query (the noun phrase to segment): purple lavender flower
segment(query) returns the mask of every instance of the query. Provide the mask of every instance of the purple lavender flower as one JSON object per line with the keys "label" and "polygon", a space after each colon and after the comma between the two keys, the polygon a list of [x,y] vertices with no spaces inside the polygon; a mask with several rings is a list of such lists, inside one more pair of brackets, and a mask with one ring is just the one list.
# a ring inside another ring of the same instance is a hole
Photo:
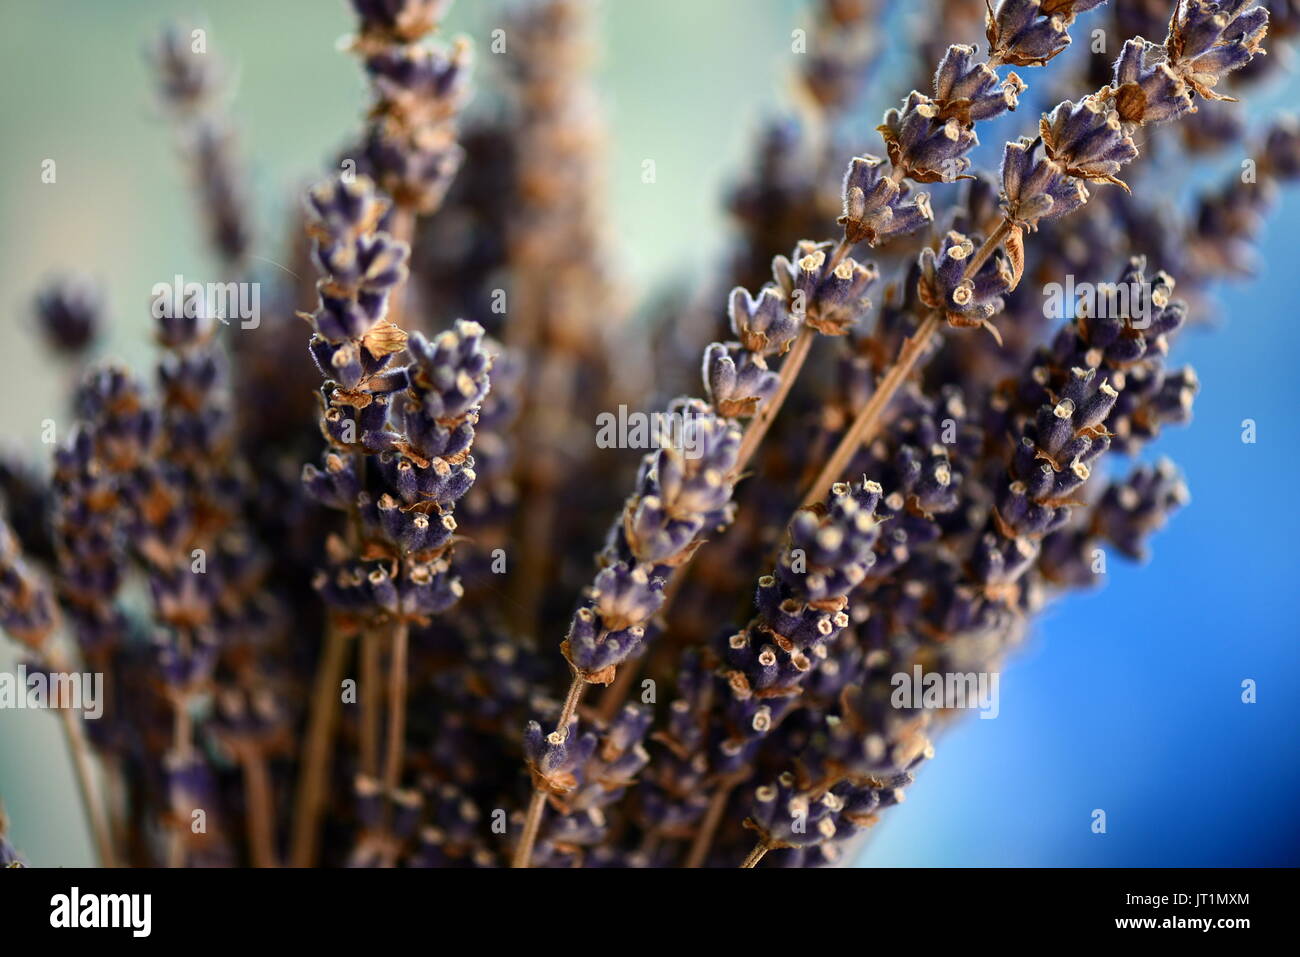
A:
{"label": "purple lavender flower", "polygon": [[1176,119],[1195,109],[1188,87],[1165,59],[1165,47],[1135,37],[1126,42],[1114,67],[1113,82],[1115,93],[1115,106],[1121,120],[1126,123],[1139,125],[1165,122]]}
{"label": "purple lavender flower", "polygon": [[100,333],[104,324],[105,305],[102,290],[95,281],[84,275],[69,275],[55,280],[42,289],[35,302],[35,309],[41,333],[50,349],[63,356],[74,356],[86,350]]}
{"label": "purple lavender flower", "polygon": [[57,623],[57,613],[51,592],[32,572],[22,560],[18,543],[7,523],[0,521],[0,628],[31,651],[40,654]]}
{"label": "purple lavender flower", "polygon": [[389,42],[414,42],[429,32],[437,28],[452,5],[453,0],[352,0],[352,7],[360,19],[362,35],[367,38]]}
{"label": "purple lavender flower", "polygon": [[928,247],[922,251],[919,259],[920,271],[918,286],[920,299],[926,306],[940,311],[949,325],[960,328],[984,326],[997,335],[988,321],[1002,309],[1004,295],[1014,287],[1015,279],[1010,264],[1001,256],[990,257],[971,275],[967,275],[969,264],[977,249],[977,244],[973,239],[951,230],[944,238],[938,253]]}
{"label": "purple lavender flower", "polygon": [[406,278],[409,246],[376,229],[389,206],[366,176],[349,180],[341,176],[317,185],[308,194],[309,207],[314,216],[308,232],[314,241],[313,255],[324,278],[318,284],[320,303],[311,317],[319,341],[313,343],[313,353],[324,374],[337,378],[349,388],[359,384],[364,370],[377,371],[406,340],[383,323],[392,290]]}
{"label": "purple lavender flower", "polygon": [[1139,466],[1123,480],[1112,483],[1102,495],[1095,512],[1096,526],[1100,535],[1111,542],[1127,557],[1141,561],[1148,557],[1146,542],[1152,533],[1163,527],[1170,514],[1190,501],[1188,490],[1177,470],[1169,460],[1163,459],[1154,466]]}
{"label": "purple lavender flower", "polygon": [[1214,90],[1223,76],[1246,65],[1258,54],[1263,52],[1261,45],[1268,28],[1269,11],[1252,0],[1183,0],[1176,7],[1165,46],[1169,68],[1200,96],[1208,100],[1231,99]]}
{"label": "purple lavender flower", "polygon": [[732,331],[746,350],[760,357],[782,354],[788,351],[800,328],[799,318],[790,309],[778,286],[769,284],[761,289],[758,298],[752,297],[744,288],[733,289],[729,302],[729,311]]}
{"label": "purple lavender flower", "polygon": [[738,343],[714,343],[705,350],[703,375],[706,394],[710,403],[726,418],[747,418],[753,416],[760,406],[771,399],[779,385],[779,377],[769,370],[761,354],[751,352]]}
{"label": "purple lavender flower", "polygon": [[953,44],[948,48],[935,73],[933,102],[938,106],[937,120],[955,116],[966,126],[998,116],[1017,107],[1019,94],[1027,87],[1013,71],[1001,80],[988,63],[975,61],[976,47]]}
{"label": "purple lavender flower", "polygon": [[1106,0],[999,0],[996,9],[990,8],[986,18],[986,32],[991,54],[996,62],[1024,66],[1041,66],[1062,52],[1071,43],[1068,28],[1076,15],[1100,5]]}
{"label": "purple lavender flower", "polygon": [[878,272],[873,264],[862,264],[847,255],[836,261],[836,244],[831,242],[816,243],[802,240],[789,258],[779,255],[773,259],[773,272],[777,286],[796,314],[802,313],[805,325],[825,335],[844,335],[871,306],[865,294],[878,278]]}
{"label": "purple lavender flower", "polygon": [[873,246],[886,243],[893,239],[914,232],[934,219],[928,194],[919,192],[912,197],[907,183],[900,183],[880,171],[885,161],[868,155],[853,158],[846,172],[843,185],[843,214],[839,222],[845,229],[845,234],[850,242],[865,242]]}
{"label": "purple lavender flower", "polygon": [[1040,121],[1040,135],[1046,157],[1058,164],[1065,174],[1092,182],[1104,182],[1124,186],[1117,176],[1122,167],[1137,157],[1138,151],[1131,138],[1125,133],[1121,116],[1113,109],[1107,97],[1094,94],[1075,102],[1065,101]]}
{"label": "purple lavender flower", "polygon": [[1037,154],[1042,140],[1023,138],[1006,144],[1002,169],[1002,183],[1004,207],[1008,218],[1028,228],[1036,228],[1041,221],[1067,215],[1087,203],[1090,195],[1083,180],[1069,174],[1052,159]]}
{"label": "purple lavender flower", "polygon": [[901,109],[892,109],[886,113],[880,130],[885,142],[891,164],[912,180],[925,183],[956,181],[971,165],[966,154],[979,142],[975,132],[956,115],[943,116],[943,105],[914,90],[906,99]]}

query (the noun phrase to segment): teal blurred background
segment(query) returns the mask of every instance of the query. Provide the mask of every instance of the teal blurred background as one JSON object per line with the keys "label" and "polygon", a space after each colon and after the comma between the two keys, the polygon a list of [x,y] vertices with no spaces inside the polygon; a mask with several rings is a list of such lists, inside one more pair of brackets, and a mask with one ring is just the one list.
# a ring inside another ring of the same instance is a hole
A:
{"label": "teal blurred background", "polygon": [[[1231,292],[1226,329],[1190,334],[1178,350],[1202,373],[1197,423],[1159,443],[1188,471],[1194,501],[1156,541],[1156,561],[1142,570],[1113,563],[1107,588],[1053,608],[1028,648],[1003,676],[1000,719],[966,722],[937,741],[938,754],[903,807],[890,813],[868,846],[868,864],[1108,864],[1139,865],[1300,863],[1295,793],[1300,790],[1300,692],[1294,548],[1300,521],[1279,499],[1280,480],[1298,473],[1293,360],[1300,352],[1292,275],[1300,201],[1289,193],[1275,215],[1261,251],[1274,268]],[[176,274],[201,275],[210,266],[169,130],[154,108],[142,47],[169,17],[206,24],[210,46],[239,72],[234,105],[258,200],[260,248],[273,258],[287,227],[285,211],[357,124],[365,95],[355,63],[335,47],[353,23],[344,0],[213,0],[205,5],[154,0],[3,0],[0,64],[0,327],[8,333],[0,385],[0,435],[38,456],[41,420],[62,420],[66,380],[27,331],[31,294],[49,273],[67,266],[88,270],[108,283],[113,319],[107,351],[141,366],[148,361],[148,297],[151,286]],[[719,201],[762,115],[779,110],[800,4],[792,0],[605,0],[601,84],[612,129],[608,194],[634,300],[665,282],[689,279],[725,248],[727,224]],[[0,789],[17,846],[37,864],[86,865],[91,853],[57,723],[46,713],[0,711]],[[484,83],[495,84],[487,41],[500,3],[460,0],[448,28],[475,38]],[[1294,79],[1273,83],[1253,111],[1298,99]],[[1259,704],[1238,703],[1242,678],[1260,682]],[[1094,836],[1089,828],[1093,808],[1107,809],[1110,833]],[[1259,420],[1259,444],[1240,443],[1240,420]],[[57,183],[41,184],[43,160],[57,162]],[[657,183],[640,182],[645,158],[656,160]],[[863,122],[862,149],[877,148],[871,122]],[[0,670],[14,665],[10,648],[0,643]]]}

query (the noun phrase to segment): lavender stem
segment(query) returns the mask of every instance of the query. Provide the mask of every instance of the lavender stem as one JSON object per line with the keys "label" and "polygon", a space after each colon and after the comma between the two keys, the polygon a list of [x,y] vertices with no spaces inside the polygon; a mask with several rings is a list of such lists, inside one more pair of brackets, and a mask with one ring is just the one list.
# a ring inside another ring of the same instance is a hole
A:
{"label": "lavender stem", "polygon": [[325,807],[325,784],[329,777],[333,750],[332,746],[339,714],[339,687],[343,676],[348,637],[336,621],[336,616],[330,616],[324,648],[317,669],[294,814],[293,832],[291,838],[290,861],[292,867],[311,867],[316,861],[319,842],[320,823]]}
{"label": "lavender stem", "polygon": [[801,505],[806,508],[818,502],[824,494],[822,490],[831,486],[847,467],[856,451],[873,438],[882,423],[883,412],[919,361],[939,325],[938,314],[931,312],[903,344],[895,361],[867,403],[863,407],[811,486]]}
{"label": "lavender stem", "polygon": [[386,793],[390,794],[399,786],[404,759],[405,725],[408,677],[409,637],[409,624],[404,618],[398,620],[394,628],[389,669],[389,716],[384,783]]}
{"label": "lavender stem", "polygon": [[769,850],[768,846],[764,842],[759,841],[743,862],[738,866],[745,869],[754,868],[763,858]]}
{"label": "lavender stem", "polygon": [[94,779],[83,729],[69,708],[59,707],[59,714],[72,758],[80,795],[87,815],[102,867],[111,868],[116,867],[115,856],[105,814]]}
{"label": "lavender stem", "polygon": [[525,869],[529,867],[533,849],[537,836],[546,799],[545,793],[539,789],[535,789],[531,797],[526,814],[523,833],[512,864],[513,868]]}

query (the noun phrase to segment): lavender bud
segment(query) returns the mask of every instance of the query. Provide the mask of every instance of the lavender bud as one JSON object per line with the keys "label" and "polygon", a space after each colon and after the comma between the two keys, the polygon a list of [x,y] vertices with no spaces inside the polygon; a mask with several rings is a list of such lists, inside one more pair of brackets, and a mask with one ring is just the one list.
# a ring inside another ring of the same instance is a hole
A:
{"label": "lavender bud", "polygon": [[49,348],[60,355],[73,356],[86,350],[100,332],[103,325],[105,307],[102,290],[92,279],[83,275],[70,275],[59,278],[45,286],[37,296],[35,306],[40,330]]}
{"label": "lavender bud", "polygon": [[853,158],[846,172],[843,185],[843,214],[839,220],[845,231],[846,238],[850,243],[865,242],[872,246],[884,244],[895,238],[914,232],[933,220],[928,193],[919,193],[912,197],[907,183],[900,184],[880,172],[885,160],[867,155]]}

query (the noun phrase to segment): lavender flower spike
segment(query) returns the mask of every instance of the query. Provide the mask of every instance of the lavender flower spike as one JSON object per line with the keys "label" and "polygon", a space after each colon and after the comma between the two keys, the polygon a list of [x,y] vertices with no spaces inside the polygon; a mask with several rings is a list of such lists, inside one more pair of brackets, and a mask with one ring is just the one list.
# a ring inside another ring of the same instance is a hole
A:
{"label": "lavender flower spike", "polygon": [[315,331],[309,348],[323,375],[337,381],[345,391],[354,391],[386,366],[391,356],[405,347],[406,335],[386,319],[389,296],[406,277],[409,246],[378,230],[378,223],[388,210],[388,201],[378,194],[369,178],[359,176],[350,180],[341,175],[312,188],[307,199],[313,219],[307,230],[314,241],[313,255],[323,277],[318,283],[319,305],[308,317]]}
{"label": "lavender flower spike", "polygon": [[952,230],[945,237],[938,253],[928,247],[922,250],[919,259],[918,293],[922,303],[940,312],[951,327],[960,328],[984,326],[997,338],[999,333],[988,321],[1003,309],[1003,296],[1016,286],[1011,264],[1001,254],[990,257],[971,276],[967,276],[968,263],[978,246],[975,240]]}
{"label": "lavender flower spike", "polygon": [[838,223],[844,227],[846,239],[851,243],[866,242],[872,246],[883,244],[894,238],[914,232],[934,219],[928,193],[921,193],[911,196],[909,186],[881,173],[885,161],[875,156],[865,155],[854,158],[846,170],[843,187],[843,214]]}
{"label": "lavender flower spike", "polygon": [[1176,4],[1165,45],[1170,70],[1207,100],[1232,100],[1214,89],[1225,74],[1245,66],[1258,54],[1264,53],[1261,45],[1268,28],[1269,11],[1252,0],[1183,0]]}
{"label": "lavender flower spike", "polygon": [[75,356],[87,349],[103,329],[105,307],[103,291],[95,281],[84,275],[75,274],[58,278],[40,291],[35,302],[35,309],[41,331],[48,346],[55,352],[68,357]]}
{"label": "lavender flower spike", "polygon": [[996,62],[1022,66],[1041,66],[1066,49],[1070,43],[1068,28],[1077,14],[1098,6],[1106,0],[1000,0],[995,11],[990,5],[986,17],[986,32],[991,55]]}
{"label": "lavender flower spike", "polygon": [[1164,47],[1134,37],[1126,42],[1115,65],[1112,83],[1115,91],[1115,105],[1120,118],[1126,123],[1139,125],[1174,120],[1195,109],[1187,83],[1172,69],[1164,57]]}

